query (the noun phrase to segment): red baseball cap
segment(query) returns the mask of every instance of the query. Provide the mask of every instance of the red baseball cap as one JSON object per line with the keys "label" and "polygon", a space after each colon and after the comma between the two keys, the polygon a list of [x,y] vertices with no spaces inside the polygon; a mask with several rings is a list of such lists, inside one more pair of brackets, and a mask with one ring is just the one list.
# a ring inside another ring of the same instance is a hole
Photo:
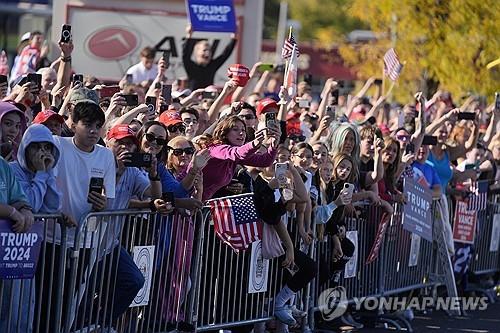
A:
{"label": "red baseball cap", "polygon": [[65,121],[63,117],[57,113],[51,110],[43,110],[45,111],[40,111],[33,120],[33,123],[42,124],[52,118],[57,120],[61,125]]}
{"label": "red baseball cap", "polygon": [[118,140],[126,138],[130,138],[134,140],[134,143],[138,146],[140,145],[139,141],[135,135],[134,131],[126,124],[119,124],[112,127],[107,134],[107,140],[114,139]]}
{"label": "red baseball cap", "polygon": [[248,81],[250,78],[249,74],[250,70],[245,66],[241,64],[232,64],[228,69],[228,77],[234,79],[238,86],[245,86]]}
{"label": "red baseball cap", "polygon": [[267,111],[272,108],[279,109],[279,107],[276,101],[270,98],[264,98],[257,102],[256,111],[257,115],[259,115],[266,112]]}
{"label": "red baseball cap", "polygon": [[175,125],[181,123],[183,123],[182,119],[179,113],[175,111],[164,111],[159,117],[159,121],[165,125],[166,126]]}

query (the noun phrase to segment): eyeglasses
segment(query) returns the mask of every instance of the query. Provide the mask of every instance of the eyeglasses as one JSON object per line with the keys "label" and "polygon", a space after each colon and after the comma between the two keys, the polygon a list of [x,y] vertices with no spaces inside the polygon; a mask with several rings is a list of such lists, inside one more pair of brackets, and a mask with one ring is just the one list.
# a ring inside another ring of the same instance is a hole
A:
{"label": "eyeglasses", "polygon": [[186,127],[182,124],[177,124],[175,125],[170,125],[167,127],[168,131],[172,133],[175,132],[179,131],[181,132],[185,132]]}
{"label": "eyeglasses", "polygon": [[247,120],[252,120],[256,119],[256,117],[250,114],[245,114],[247,115],[239,115],[239,117],[244,119]]}
{"label": "eyeglasses", "polygon": [[292,135],[288,137],[291,140],[297,142],[302,142],[306,140],[306,137],[303,135],[298,136],[296,135]]}
{"label": "eyeglasses", "polygon": [[166,140],[162,138],[158,137],[156,137],[152,134],[151,133],[147,133],[146,132],[145,137],[148,142],[155,142],[155,140],[158,145],[162,146],[166,144]]}
{"label": "eyeglasses", "polygon": [[167,147],[168,150],[172,152],[174,156],[180,156],[184,153],[187,155],[193,155],[195,151],[196,150],[192,147],[184,148],[185,149],[179,148],[175,148],[175,149],[171,147]]}

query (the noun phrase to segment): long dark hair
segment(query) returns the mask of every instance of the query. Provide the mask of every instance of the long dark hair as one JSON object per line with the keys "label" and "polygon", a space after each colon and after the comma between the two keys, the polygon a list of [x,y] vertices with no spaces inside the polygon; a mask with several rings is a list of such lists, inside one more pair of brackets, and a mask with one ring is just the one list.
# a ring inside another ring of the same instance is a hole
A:
{"label": "long dark hair", "polygon": [[237,115],[233,115],[226,118],[219,122],[214,130],[212,139],[211,143],[215,145],[222,144],[229,144],[227,139],[227,135],[232,128],[238,123],[243,124],[246,134],[246,126],[243,120],[236,116]]}
{"label": "long dark hair", "polygon": [[[153,121],[148,121],[145,123],[143,125],[139,130],[136,135],[136,136],[139,141],[140,146],[137,148],[142,151],[142,140],[145,134],[148,132],[149,128],[155,125],[162,127],[165,131],[167,135],[166,139],[164,140],[167,140],[168,136],[168,131],[165,125],[161,122],[152,120]],[[158,160],[164,162],[166,158],[167,154],[167,144],[165,144],[162,148],[162,149],[156,156]]]}

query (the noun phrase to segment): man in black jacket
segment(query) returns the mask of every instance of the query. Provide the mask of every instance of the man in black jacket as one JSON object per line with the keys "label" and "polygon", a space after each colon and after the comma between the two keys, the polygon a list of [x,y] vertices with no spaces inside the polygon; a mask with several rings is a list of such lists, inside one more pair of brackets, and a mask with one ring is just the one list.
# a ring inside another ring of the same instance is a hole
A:
{"label": "man in black jacket", "polygon": [[[212,49],[207,40],[191,39],[192,30],[190,24],[187,28],[187,35],[183,47],[183,63],[189,79],[189,89],[194,90],[206,87],[213,84],[215,74],[218,70],[230,56],[236,44],[236,37],[234,33],[231,34],[231,40],[221,54],[217,58],[213,58]],[[194,60],[191,59],[194,52]]]}

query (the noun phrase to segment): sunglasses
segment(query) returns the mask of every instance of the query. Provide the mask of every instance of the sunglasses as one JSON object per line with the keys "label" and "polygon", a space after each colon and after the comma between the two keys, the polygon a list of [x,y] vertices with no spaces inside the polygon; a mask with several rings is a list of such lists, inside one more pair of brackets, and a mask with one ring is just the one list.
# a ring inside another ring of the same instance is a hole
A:
{"label": "sunglasses", "polygon": [[177,124],[175,125],[170,125],[167,127],[168,131],[172,133],[175,132],[179,131],[181,132],[185,132],[186,127],[182,124]]}
{"label": "sunglasses", "polygon": [[172,152],[174,156],[180,156],[184,153],[187,155],[193,155],[195,151],[196,150],[192,147],[184,148],[185,149],[177,148],[175,149],[171,147],[167,147],[168,150]]}
{"label": "sunglasses", "polygon": [[406,135],[397,135],[396,138],[399,141],[405,142],[409,141],[410,137]]}
{"label": "sunglasses", "polygon": [[297,142],[302,142],[306,140],[306,137],[303,135],[298,136],[296,135],[292,135],[288,137],[291,140]]}
{"label": "sunglasses", "polygon": [[252,120],[256,119],[256,117],[250,114],[245,114],[247,115],[239,115],[239,117],[244,119],[247,120]]}
{"label": "sunglasses", "polygon": [[148,142],[155,142],[155,140],[158,145],[162,146],[166,144],[166,140],[162,138],[158,137],[156,137],[152,134],[151,133],[147,133],[146,132],[145,137]]}

